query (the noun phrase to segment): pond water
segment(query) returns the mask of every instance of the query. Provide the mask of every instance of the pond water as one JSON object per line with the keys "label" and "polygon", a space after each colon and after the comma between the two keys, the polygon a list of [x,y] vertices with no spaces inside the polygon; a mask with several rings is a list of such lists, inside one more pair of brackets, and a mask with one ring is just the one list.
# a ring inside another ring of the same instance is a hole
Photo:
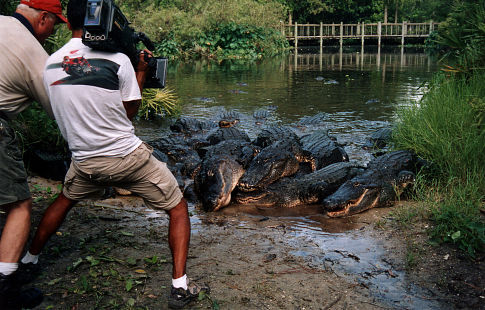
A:
{"label": "pond water", "polygon": [[[370,133],[384,127],[389,127],[396,116],[397,109],[421,98],[431,77],[438,69],[437,64],[421,50],[409,48],[401,49],[378,49],[368,46],[364,50],[348,48],[343,50],[326,48],[320,53],[318,49],[306,48],[284,57],[263,60],[251,63],[234,61],[217,63],[204,60],[187,63],[170,63],[166,85],[174,90],[182,103],[182,115],[211,121],[223,111],[235,110],[242,116],[238,127],[245,130],[251,138],[255,138],[263,126],[272,123],[294,126],[304,117],[325,113],[325,127],[344,145],[350,159],[365,163],[373,157],[361,148]],[[322,215],[318,207],[308,206],[291,209],[262,209],[251,206],[236,206],[232,205],[217,213],[222,216],[234,217],[244,226],[253,221],[264,221],[270,217],[291,228],[293,238],[287,242],[294,244],[294,255],[302,256],[312,261],[319,268],[332,261],[333,270],[353,276],[355,280],[371,288],[376,298],[392,308],[440,309],[443,305],[430,301],[422,290],[406,282],[404,273],[393,269],[384,258],[385,250],[381,242],[368,235],[359,232],[366,220],[356,218],[330,219]],[[154,139],[167,133],[169,122],[164,120],[150,122],[139,120],[136,124],[137,135],[146,140]],[[193,233],[204,233],[204,225],[201,220],[205,215],[199,213],[192,217]],[[269,111],[270,118],[263,123],[254,117],[254,113],[262,110]],[[369,270],[373,270],[373,274],[368,276]],[[300,246],[309,243],[313,246]],[[393,277],[388,276],[389,272],[393,273]]]}
{"label": "pond water", "polygon": [[[421,97],[431,76],[438,68],[435,62],[421,50],[408,48],[404,49],[384,49],[378,50],[370,46],[363,50],[324,48],[321,54],[318,49],[307,48],[287,56],[248,63],[241,61],[226,61],[219,63],[204,60],[187,63],[170,63],[167,77],[167,86],[175,91],[182,104],[182,115],[209,120],[225,110],[234,110],[241,113],[240,128],[245,129],[251,138],[256,137],[262,126],[253,116],[254,112],[264,110],[270,112],[271,118],[265,123],[294,124],[304,117],[314,115],[321,112],[326,114],[328,120],[325,125],[345,148],[351,159],[367,162],[371,157],[361,149],[369,133],[386,126],[394,119],[397,108]],[[168,123],[139,121],[137,125],[137,134],[145,139],[152,139],[164,134]]]}

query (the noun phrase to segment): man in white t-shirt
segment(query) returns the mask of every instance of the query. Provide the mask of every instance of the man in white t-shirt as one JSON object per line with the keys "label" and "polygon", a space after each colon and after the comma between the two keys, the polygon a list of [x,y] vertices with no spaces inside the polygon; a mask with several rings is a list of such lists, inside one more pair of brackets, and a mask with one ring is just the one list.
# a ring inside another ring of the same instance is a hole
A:
{"label": "man in white t-shirt", "polygon": [[72,163],[66,175],[62,193],[47,209],[39,225],[29,251],[22,260],[23,263],[36,263],[41,250],[49,238],[62,223],[66,215],[76,202],[83,199],[100,197],[106,187],[111,186],[121,187],[141,196],[149,207],[165,210],[170,217],[169,236],[169,243],[173,258],[172,287],[168,305],[173,308],[181,308],[196,298],[202,289],[192,281],[188,281],[185,270],[190,236],[190,221],[186,202],[182,195],[176,180],[165,164],[151,155],[152,149],[135,135],[131,120],[136,114],[141,101],[141,95],[148,68],[142,52],[135,72],[129,58],[123,53],[111,53],[94,50],[84,45],[81,40],[86,4],[86,0],[69,0],[67,14],[72,31],[72,39],[59,50],[48,58],[44,73],[44,83],[52,105],[53,110],[63,137],[67,140],[72,156]]}
{"label": "man in white t-shirt", "polygon": [[42,83],[43,68],[48,56],[42,45],[47,37],[52,34],[57,23],[66,21],[59,0],[21,0],[13,16],[0,16],[0,50],[2,51],[0,59],[0,209],[6,213],[6,220],[2,230],[0,241],[0,309],[11,309],[30,308],[34,307],[42,301],[42,293],[38,290],[33,288],[20,292],[20,284],[17,276],[18,262],[28,237],[30,229],[30,218],[32,202],[21,152],[16,134],[9,123],[19,113],[27,108],[34,100],[40,103],[48,114],[53,117],[49,101]]}

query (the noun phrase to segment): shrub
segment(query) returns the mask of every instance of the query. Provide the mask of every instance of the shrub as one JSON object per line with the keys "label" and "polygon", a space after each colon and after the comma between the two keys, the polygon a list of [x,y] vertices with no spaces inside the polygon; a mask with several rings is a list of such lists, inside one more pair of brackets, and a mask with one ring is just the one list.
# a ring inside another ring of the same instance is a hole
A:
{"label": "shrub", "polygon": [[454,67],[454,70],[466,72],[479,69],[481,70],[485,69],[485,3],[482,1],[458,1],[454,2],[453,9],[446,21],[439,26],[437,43],[445,47],[442,51],[442,61]]}
{"label": "shrub", "polygon": [[58,128],[56,121],[49,118],[39,103],[34,102],[31,106],[19,114],[17,118],[12,122],[12,126],[20,139],[20,143],[24,152],[30,148],[38,148],[43,150],[63,153],[67,153],[67,144],[63,138]]}
{"label": "shrub", "polygon": [[[122,4],[122,8],[129,19],[137,30],[145,32],[156,44],[158,52],[165,56],[181,57],[208,56],[222,58],[254,58],[264,56],[269,56],[280,53],[288,48],[288,44],[285,39],[278,31],[281,21],[286,17],[286,7],[276,2],[263,2],[254,0],[220,1],[211,0],[207,1],[196,0],[188,3],[184,1],[161,1],[145,3],[138,10],[130,4]],[[223,41],[227,38],[230,42]]]}

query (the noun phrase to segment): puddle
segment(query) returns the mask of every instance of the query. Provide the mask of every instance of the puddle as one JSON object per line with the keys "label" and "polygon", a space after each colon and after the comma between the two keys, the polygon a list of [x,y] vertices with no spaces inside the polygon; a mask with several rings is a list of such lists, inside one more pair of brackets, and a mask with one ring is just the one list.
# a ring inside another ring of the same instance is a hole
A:
{"label": "puddle", "polygon": [[[386,251],[381,241],[374,238],[364,231],[350,231],[345,233],[323,234],[316,234],[314,230],[305,228],[300,225],[292,233],[295,237],[288,241],[296,250],[290,254],[305,257],[314,268],[330,269],[342,276],[351,278],[364,287],[368,287],[378,300],[394,308],[415,309],[443,309],[443,305],[433,300],[429,293],[407,281],[405,272],[395,270],[391,264],[386,261]],[[307,245],[302,247],[302,243]]]}

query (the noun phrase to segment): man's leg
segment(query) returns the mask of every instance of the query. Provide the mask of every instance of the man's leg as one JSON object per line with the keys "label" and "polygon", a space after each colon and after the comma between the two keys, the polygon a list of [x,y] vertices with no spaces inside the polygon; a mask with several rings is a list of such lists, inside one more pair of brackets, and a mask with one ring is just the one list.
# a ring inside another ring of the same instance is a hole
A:
{"label": "man's leg", "polygon": [[30,230],[30,217],[32,206],[32,200],[29,198],[4,206],[4,208],[7,212],[7,218],[0,240],[0,262],[1,266],[0,277],[0,309],[10,309],[33,308],[42,302],[43,298],[42,292],[35,288],[31,288],[21,291],[20,285],[17,283],[16,278],[17,263],[28,237]]}
{"label": "man's leg", "polygon": [[71,209],[77,202],[68,198],[61,193],[51,205],[47,209],[44,214],[38,227],[29,250],[29,253],[33,255],[39,255],[40,253],[52,234],[54,234],[63,222],[67,214]]}
{"label": "man's leg", "polygon": [[6,208],[8,213],[6,221],[0,240],[0,262],[5,263],[17,263],[28,237],[30,229],[30,217],[32,206],[32,201],[30,198],[10,205]]}
{"label": "man's leg", "polygon": [[180,202],[173,208],[167,212],[169,215],[170,220],[169,225],[169,245],[172,253],[173,267],[173,279],[180,278],[186,274],[186,264],[188,253],[190,238],[190,219],[188,213],[188,209],[186,201],[182,198]]}

